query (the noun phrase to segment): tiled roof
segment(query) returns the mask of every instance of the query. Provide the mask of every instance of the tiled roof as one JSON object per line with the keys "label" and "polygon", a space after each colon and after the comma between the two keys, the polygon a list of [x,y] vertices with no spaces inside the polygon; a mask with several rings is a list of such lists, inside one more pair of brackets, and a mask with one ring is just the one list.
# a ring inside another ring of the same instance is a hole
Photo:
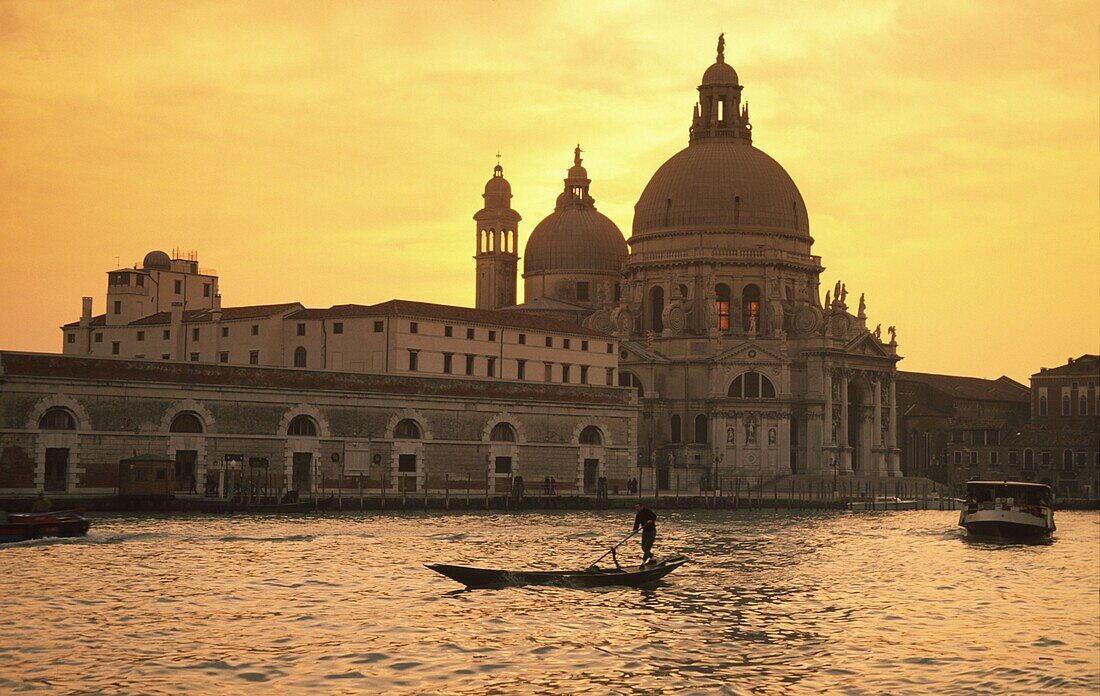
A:
{"label": "tiled roof", "polygon": [[327,310],[319,309],[303,309],[287,318],[329,318],[374,317],[378,316],[435,319],[461,323],[520,328],[550,332],[611,338],[611,336],[594,331],[569,321],[524,313],[516,310],[488,310],[395,299],[374,305],[359,305],[353,304],[337,305]]}
{"label": "tiled roof", "polygon": [[[226,321],[267,318],[289,311],[297,307],[301,307],[300,302],[279,304],[232,307],[222,308],[221,320]],[[188,310],[183,313],[183,322],[188,323],[207,322],[213,320],[214,309],[202,309],[198,310]],[[154,325],[171,323],[171,312],[159,312],[131,322],[130,325]]]}
{"label": "tiled roof", "polygon": [[492,399],[522,402],[556,402],[579,405],[598,405],[631,407],[632,391],[626,388],[563,385],[512,381],[336,372],[318,370],[222,365],[167,361],[133,360],[1,351],[0,356],[0,373],[6,378],[17,377],[63,379],[76,381],[103,380],[182,385],[200,385],[254,389],[273,389],[299,392],[326,391],[453,398]]}
{"label": "tiled roof", "polygon": [[1100,355],[1085,354],[1064,365],[1053,368],[1045,368],[1039,372],[1032,375],[1032,378],[1052,377],[1057,376],[1085,375],[1096,376],[1100,375]]}
{"label": "tiled roof", "polygon": [[897,371],[897,380],[921,383],[952,397],[974,400],[1024,402],[1029,401],[1029,388],[1005,376],[992,380],[980,378],[912,372]]}
{"label": "tiled roof", "polygon": [[[102,315],[97,315],[91,318],[90,326],[101,326],[105,325],[105,320],[106,314],[100,314]],[[81,322],[77,321],[75,322],[71,322],[62,326],[62,328],[79,328]]]}

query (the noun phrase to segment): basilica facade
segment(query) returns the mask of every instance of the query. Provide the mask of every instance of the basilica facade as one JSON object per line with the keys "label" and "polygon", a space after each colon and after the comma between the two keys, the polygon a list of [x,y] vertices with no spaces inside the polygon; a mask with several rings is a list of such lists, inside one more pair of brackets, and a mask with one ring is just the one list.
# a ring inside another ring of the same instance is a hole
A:
{"label": "basilica facade", "polygon": [[847,287],[839,281],[821,297],[822,259],[812,253],[809,212],[797,187],[782,166],[753,144],[753,131],[737,72],[726,63],[721,38],[715,62],[704,71],[690,123],[688,145],[655,171],[637,202],[630,238],[596,208],[579,145],[553,212],[533,228],[523,258],[524,303],[512,305],[498,287],[515,287],[518,253],[508,241],[520,216],[509,208],[510,188],[499,167],[485,189],[486,206],[478,215],[478,307],[544,315],[582,322],[588,328],[616,336],[619,342],[618,384],[637,390],[642,406],[638,448],[643,466],[652,466],[660,483],[669,480],[670,472],[687,469],[705,483],[730,475],[779,476],[794,473],[900,476],[895,386],[897,347],[894,326],[883,339],[881,324],[870,330],[864,295],[849,302]]}

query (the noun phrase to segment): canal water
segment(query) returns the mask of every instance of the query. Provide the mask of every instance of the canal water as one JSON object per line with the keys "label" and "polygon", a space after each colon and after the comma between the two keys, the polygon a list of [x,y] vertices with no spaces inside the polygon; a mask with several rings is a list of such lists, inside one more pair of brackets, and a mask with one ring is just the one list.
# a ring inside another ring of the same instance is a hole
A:
{"label": "canal water", "polygon": [[[1036,546],[969,542],[956,524],[956,511],[878,512],[659,511],[658,555],[685,554],[693,560],[656,587],[580,590],[541,587],[466,591],[421,564],[446,562],[494,567],[584,568],[631,528],[632,514],[621,512],[339,515],[310,517],[118,516],[95,518],[87,539],[35,541],[0,547],[0,692],[189,694],[284,693],[706,693],[987,694],[1046,692],[1094,694],[1100,689],[1100,513],[1060,512],[1054,541]],[[632,539],[623,560],[641,555]]]}

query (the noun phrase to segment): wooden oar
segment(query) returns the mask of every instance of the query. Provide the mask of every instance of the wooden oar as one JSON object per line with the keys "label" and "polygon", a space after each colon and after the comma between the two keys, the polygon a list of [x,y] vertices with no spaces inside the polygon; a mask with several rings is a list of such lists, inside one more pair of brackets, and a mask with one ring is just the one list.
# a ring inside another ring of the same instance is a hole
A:
{"label": "wooden oar", "polygon": [[588,568],[590,570],[596,567],[598,563],[616,550],[620,546],[640,531],[642,529],[640,528],[635,530],[630,534],[611,548],[610,550],[606,552],[593,562]]}

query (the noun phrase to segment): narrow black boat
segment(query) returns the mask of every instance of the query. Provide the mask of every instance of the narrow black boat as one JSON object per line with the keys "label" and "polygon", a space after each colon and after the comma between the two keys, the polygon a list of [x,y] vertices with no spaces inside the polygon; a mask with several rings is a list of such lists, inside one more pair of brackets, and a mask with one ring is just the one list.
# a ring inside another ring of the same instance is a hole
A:
{"label": "narrow black boat", "polygon": [[670,558],[655,564],[636,569],[606,568],[591,568],[587,570],[561,571],[514,571],[476,568],[441,564],[429,564],[425,566],[471,588],[494,588],[524,585],[547,585],[583,588],[609,586],[639,586],[655,582],[672,572],[688,561],[684,556]]}

